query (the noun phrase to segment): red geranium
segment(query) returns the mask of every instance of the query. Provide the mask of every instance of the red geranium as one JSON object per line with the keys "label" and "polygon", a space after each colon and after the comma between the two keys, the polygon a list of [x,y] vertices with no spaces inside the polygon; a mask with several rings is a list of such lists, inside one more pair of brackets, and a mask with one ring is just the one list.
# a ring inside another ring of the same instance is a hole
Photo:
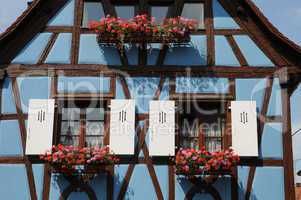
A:
{"label": "red geranium", "polygon": [[206,151],[204,147],[200,150],[190,149],[180,149],[177,154],[175,159],[176,165],[176,169],[177,173],[187,175],[194,175],[198,174],[215,172],[216,173],[221,173],[225,171],[228,171],[239,162],[239,157],[232,149],[228,149],[223,151],[214,152],[210,152]]}
{"label": "red geranium", "polygon": [[41,159],[53,166],[56,167],[64,169],[71,169],[71,170],[76,168],[76,165],[85,165],[83,166],[92,165],[103,164],[107,165],[112,164],[118,162],[118,158],[113,154],[107,146],[102,148],[96,147],[88,147],[82,148],[71,146],[65,146],[61,144],[52,147],[52,151],[47,151],[44,155],[40,156]]}

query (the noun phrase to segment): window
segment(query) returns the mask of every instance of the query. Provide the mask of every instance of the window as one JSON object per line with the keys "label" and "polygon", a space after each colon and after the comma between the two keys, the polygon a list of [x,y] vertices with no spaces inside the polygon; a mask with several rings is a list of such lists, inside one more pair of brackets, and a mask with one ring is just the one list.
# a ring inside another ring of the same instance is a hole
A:
{"label": "window", "polygon": [[97,146],[101,147],[104,146],[105,126],[105,102],[91,101],[63,101],[60,106],[60,133],[59,142],[65,145],[70,145],[83,147],[86,146]]}
{"label": "window", "polygon": [[208,151],[215,151],[222,150],[224,146],[224,131],[225,121],[224,102],[205,102],[189,101],[187,102],[181,102],[179,114],[180,132],[180,146],[184,148],[192,148],[199,149],[204,146],[205,146]]}
{"label": "window", "polygon": [[199,29],[204,29],[204,4],[200,3],[187,3],[183,5],[185,6],[184,7],[181,16],[187,18],[192,19],[196,19],[199,23]]}
{"label": "window", "polygon": [[93,20],[97,20],[97,21],[101,19],[101,18],[105,16],[103,8],[101,2],[84,2],[84,7],[83,16],[82,27],[83,27],[87,28],[88,26],[89,21]]}
{"label": "window", "polygon": [[165,19],[166,18],[168,10],[168,6],[154,6],[152,7],[151,8],[151,16],[156,18],[156,22],[162,22],[164,18]]}

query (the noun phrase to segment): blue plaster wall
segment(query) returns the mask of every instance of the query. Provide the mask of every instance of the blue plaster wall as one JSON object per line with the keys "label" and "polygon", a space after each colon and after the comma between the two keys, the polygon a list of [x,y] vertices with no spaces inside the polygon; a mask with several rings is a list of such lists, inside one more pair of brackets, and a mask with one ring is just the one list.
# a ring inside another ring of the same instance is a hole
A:
{"label": "blue plaster wall", "polygon": [[39,33],[41,34],[37,34],[34,39],[26,45],[23,49],[12,61],[12,63],[32,64],[36,64],[41,56],[43,51],[48,43],[51,37],[52,33]]}
{"label": "blue plaster wall", "polygon": [[207,53],[206,36],[200,35],[194,35],[192,36],[191,37],[191,41],[189,44],[180,46],[175,46],[169,49],[167,52],[164,62],[165,65],[206,65],[207,63]]}
{"label": "blue plaster wall", "polygon": [[7,196],[11,200],[30,200],[30,195],[29,188],[26,171],[25,166],[24,164],[0,164],[0,186],[1,184],[0,190],[1,198],[8,199]]}
{"label": "blue plaster wall", "polygon": [[50,96],[51,81],[50,77],[19,77],[17,78],[17,82],[19,89],[22,109],[24,113],[28,113],[28,104],[30,99],[48,99]]}
{"label": "blue plaster wall", "polygon": [[12,89],[12,82],[10,78],[5,78],[3,82],[2,89],[1,109],[1,113],[4,114],[11,114],[16,113],[16,108],[13,94]]}
{"label": "blue plaster wall", "polygon": [[64,7],[62,7],[60,11],[48,22],[48,26],[73,26],[74,22],[74,16],[75,0],[68,0],[70,1],[66,3]]}
{"label": "blue plaster wall", "polygon": [[71,49],[72,37],[72,33],[62,33],[60,34],[59,34],[57,39],[47,57],[45,61],[45,63],[49,63],[54,64],[52,63],[63,64],[70,64],[71,60]]}
{"label": "blue plaster wall", "polygon": [[106,93],[110,92],[110,78],[108,77],[90,77],[86,76],[76,77],[58,76],[58,93]]}
{"label": "blue plaster wall", "polygon": [[214,28],[217,29],[238,29],[240,28],[236,22],[235,21],[221,5],[218,1],[219,0],[213,0],[213,8],[214,24]]}
{"label": "blue plaster wall", "polygon": [[243,35],[235,35],[234,38],[240,49],[245,57],[247,61],[250,66],[264,66],[271,67],[275,65],[272,62],[253,41],[249,36]]}
{"label": "blue plaster wall", "polygon": [[1,121],[0,122],[0,157],[3,156],[22,156],[23,152],[20,133],[19,124],[17,120],[3,120]]}
{"label": "blue plaster wall", "polygon": [[215,36],[215,59],[216,65],[227,66],[240,66],[240,64],[235,55],[225,36]]}
{"label": "blue plaster wall", "polygon": [[82,34],[80,37],[79,59],[79,64],[95,64],[116,65],[121,65],[120,57],[116,48],[114,47],[108,47],[104,46],[100,47],[98,43],[97,44],[96,34]]}

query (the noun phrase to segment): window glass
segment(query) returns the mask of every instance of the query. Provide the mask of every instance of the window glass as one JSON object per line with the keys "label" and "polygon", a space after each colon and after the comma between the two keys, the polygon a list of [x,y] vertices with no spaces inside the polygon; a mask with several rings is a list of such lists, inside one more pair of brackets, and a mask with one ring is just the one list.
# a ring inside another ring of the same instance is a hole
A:
{"label": "window glass", "polygon": [[204,4],[200,3],[187,3],[183,5],[185,6],[184,7],[181,16],[190,19],[194,19],[198,21],[199,23],[199,29],[203,29],[204,27]]}
{"label": "window glass", "polygon": [[162,22],[164,18],[165,19],[166,18],[168,9],[168,6],[154,6],[152,7],[151,8],[151,16],[156,18],[156,22]]}
{"label": "window glass", "polygon": [[93,101],[89,102],[83,101],[76,101],[72,104],[69,102],[65,102],[65,106],[61,108],[61,119],[60,138],[60,142],[66,145],[71,145],[76,146],[83,145],[81,141],[85,141],[84,146],[97,146],[102,147],[103,145],[104,131],[105,117],[105,111],[103,107],[98,104],[101,104]]}
{"label": "window glass", "polygon": [[204,146],[209,152],[218,151],[223,149],[223,135],[225,123],[225,118],[224,109],[222,103],[204,102],[193,102],[179,102],[180,118],[180,127],[182,127],[180,131],[181,135],[181,147],[186,148],[192,148],[199,149]]}
{"label": "window glass", "polygon": [[103,11],[102,3],[100,2],[84,2],[84,9],[83,16],[82,27],[88,27],[89,20],[90,21],[94,20],[98,21],[103,17],[105,16],[104,9]]}
{"label": "window glass", "polygon": [[134,6],[115,6],[116,12],[118,17],[122,18],[123,19],[129,19],[133,17],[134,17],[135,13],[135,9]]}

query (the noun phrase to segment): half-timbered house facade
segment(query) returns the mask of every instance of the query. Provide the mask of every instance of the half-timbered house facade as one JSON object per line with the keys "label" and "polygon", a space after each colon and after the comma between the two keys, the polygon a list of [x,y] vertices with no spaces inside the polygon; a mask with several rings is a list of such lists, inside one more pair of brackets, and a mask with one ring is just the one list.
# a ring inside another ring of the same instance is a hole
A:
{"label": "half-timbered house facade", "polygon": [[[55,200],[59,199],[82,200],[106,200],[117,199],[142,200],[169,200],[192,199],[217,200],[269,199],[294,200],[295,195],[291,129],[291,109],[301,109],[290,107],[290,97],[300,82],[301,64],[301,49],[277,31],[250,0],[36,0],[30,4],[25,12],[0,36],[1,94],[0,127],[0,198],[15,200]],[[189,34],[189,41],[167,43],[162,40],[149,41],[142,38],[122,43],[122,48],[111,42],[103,41],[100,33],[90,28],[89,22],[100,19],[108,15],[128,19],[143,13],[155,17],[158,23],[167,18],[183,17],[196,20],[198,24],[196,29]],[[38,157],[57,144],[82,147],[109,147],[120,160],[116,163],[104,166],[93,166],[101,168],[86,180],[54,169]],[[208,173],[193,177],[175,172],[175,157],[179,150],[187,148],[199,150],[204,147],[210,152],[222,151],[232,147],[241,160],[226,173],[212,174]]]}

